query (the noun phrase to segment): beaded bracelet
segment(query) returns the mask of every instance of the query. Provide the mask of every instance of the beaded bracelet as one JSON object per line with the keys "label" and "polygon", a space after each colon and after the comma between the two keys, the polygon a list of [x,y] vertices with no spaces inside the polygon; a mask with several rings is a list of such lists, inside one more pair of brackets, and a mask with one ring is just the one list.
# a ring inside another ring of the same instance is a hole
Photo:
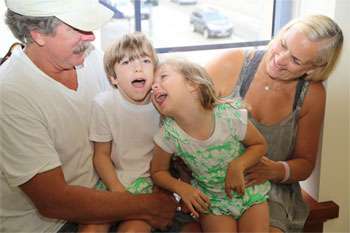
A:
{"label": "beaded bracelet", "polygon": [[290,175],[290,168],[288,163],[284,161],[279,161],[279,164],[280,162],[283,166],[285,171],[284,178],[279,182],[283,183],[287,181],[288,179],[289,181]]}

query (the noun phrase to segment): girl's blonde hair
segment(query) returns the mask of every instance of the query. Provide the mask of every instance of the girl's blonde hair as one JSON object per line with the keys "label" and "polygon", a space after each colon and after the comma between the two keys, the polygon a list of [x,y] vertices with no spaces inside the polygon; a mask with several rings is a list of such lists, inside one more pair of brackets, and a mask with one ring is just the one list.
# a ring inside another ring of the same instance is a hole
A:
{"label": "girl's blonde hair", "polygon": [[317,58],[313,62],[314,65],[319,67],[318,72],[315,72],[305,78],[314,81],[323,81],[327,79],[334,68],[337,62],[341,52],[343,43],[343,34],[341,28],[330,18],[326,16],[322,15],[310,15],[303,18],[293,20],[283,27],[275,39],[280,39],[291,27],[295,28],[305,34],[307,38],[311,41],[316,42],[324,42],[320,50]]}
{"label": "girl's blonde hair", "polygon": [[168,65],[172,67],[175,71],[180,73],[185,79],[185,80],[194,84],[198,85],[198,94],[200,101],[201,105],[206,109],[213,109],[218,102],[218,98],[215,92],[214,85],[212,80],[207,72],[203,67],[198,64],[194,63],[182,58],[168,58],[159,65],[159,67],[164,65]]}
{"label": "girl's blonde hair", "polygon": [[104,67],[108,77],[116,77],[114,69],[115,64],[120,62],[124,57],[128,57],[130,59],[134,59],[139,58],[145,56],[149,56],[154,64],[154,68],[156,68],[158,61],[158,57],[154,48],[151,43],[143,33],[139,32],[133,32],[135,33],[130,33],[123,36],[118,40],[113,43],[106,51],[104,55]]}

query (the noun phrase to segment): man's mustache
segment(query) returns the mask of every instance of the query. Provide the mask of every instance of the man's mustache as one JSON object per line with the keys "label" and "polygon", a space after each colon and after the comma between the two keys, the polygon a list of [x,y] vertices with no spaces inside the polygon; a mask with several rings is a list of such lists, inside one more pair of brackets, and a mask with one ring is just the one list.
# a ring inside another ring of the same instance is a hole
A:
{"label": "man's mustache", "polygon": [[81,44],[80,44],[73,49],[73,54],[79,54],[84,52],[93,46],[92,45],[90,42],[81,42]]}

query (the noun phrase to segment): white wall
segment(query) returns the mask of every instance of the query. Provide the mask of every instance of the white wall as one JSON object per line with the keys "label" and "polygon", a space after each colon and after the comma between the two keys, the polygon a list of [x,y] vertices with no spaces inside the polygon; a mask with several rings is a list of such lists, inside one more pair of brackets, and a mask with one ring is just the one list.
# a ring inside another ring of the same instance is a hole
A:
{"label": "white wall", "polygon": [[327,222],[325,229],[326,232],[350,232],[350,228],[349,224],[350,220],[349,212],[350,202],[349,195],[350,197],[350,168],[349,161],[350,153],[349,149],[350,139],[349,123],[350,117],[349,113],[350,105],[349,96],[350,84],[349,80],[350,48],[350,24],[349,26],[350,1],[346,0],[337,0],[335,6],[334,17],[343,30],[345,41],[342,56],[339,65],[334,73],[327,83],[327,93],[328,91],[323,139],[320,184],[320,191],[319,196],[320,200],[326,200],[333,199],[340,207],[340,218]]}
{"label": "white wall", "polygon": [[5,23],[4,22],[4,17],[6,10],[5,2],[4,1],[0,1],[0,21],[1,19],[0,26],[0,57],[3,57],[6,53],[11,45],[15,42],[17,42],[17,40],[15,39]]}
{"label": "white wall", "polygon": [[318,13],[325,14],[335,19],[342,29],[345,37],[343,52],[339,63],[336,69],[327,82],[326,86],[327,92],[327,97],[325,118],[321,148],[320,168],[319,191],[318,196],[319,201],[323,201],[334,200],[340,207],[340,211],[339,218],[326,222],[324,232],[350,232],[349,222],[350,222],[349,210],[350,204],[350,167],[349,163],[350,151],[350,130],[349,126],[350,116],[350,100],[349,96],[350,84],[349,80],[350,48],[350,44],[349,40],[350,36],[350,19],[349,15],[350,11],[350,0],[301,0],[300,9],[300,15]]}

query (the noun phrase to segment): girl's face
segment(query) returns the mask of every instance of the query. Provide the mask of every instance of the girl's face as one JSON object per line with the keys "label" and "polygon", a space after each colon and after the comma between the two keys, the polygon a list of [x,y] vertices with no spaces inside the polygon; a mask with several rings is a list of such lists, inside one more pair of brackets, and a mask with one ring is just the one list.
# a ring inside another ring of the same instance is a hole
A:
{"label": "girl's face", "polygon": [[311,73],[317,67],[312,63],[317,57],[322,45],[320,42],[314,42],[309,40],[303,33],[292,27],[282,35],[281,38],[276,39],[271,45],[266,57],[266,71],[269,76],[274,79],[283,80],[293,80],[298,78],[306,73]]}
{"label": "girl's face", "polygon": [[152,98],[154,104],[161,114],[168,116],[176,116],[178,113],[183,111],[184,104],[189,104],[194,100],[193,95],[195,91],[194,85],[192,85],[187,81],[185,79],[181,73],[180,73],[171,66],[166,64],[160,66],[157,70],[155,74],[155,79],[152,88],[153,93]]}
{"label": "girl's face", "polygon": [[112,84],[117,85],[120,92],[126,99],[132,103],[139,104],[145,104],[149,102],[149,95],[152,85],[154,77],[154,63],[151,58],[147,56],[142,57],[133,59],[129,59],[129,57],[124,57],[120,62],[115,64],[114,69],[116,77],[110,77]]}

